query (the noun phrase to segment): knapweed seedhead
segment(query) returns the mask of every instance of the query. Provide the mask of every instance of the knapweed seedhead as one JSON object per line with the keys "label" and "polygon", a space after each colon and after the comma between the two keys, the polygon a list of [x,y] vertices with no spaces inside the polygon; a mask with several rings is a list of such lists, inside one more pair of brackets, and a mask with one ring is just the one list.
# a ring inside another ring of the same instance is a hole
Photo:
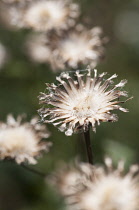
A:
{"label": "knapweed seedhead", "polygon": [[7,26],[19,28],[30,28],[36,31],[47,32],[53,30],[57,31],[66,30],[74,26],[76,22],[76,20],[79,15],[79,5],[77,4],[72,2],[72,0],[34,0],[36,1],[30,0],[4,0],[2,1],[0,13],[1,11],[1,16],[5,23],[7,23]]}
{"label": "knapweed seedhead", "polygon": [[99,166],[92,166],[88,164],[79,164],[78,167],[71,169],[65,173],[66,172],[61,169],[61,173],[57,174],[55,183],[61,195],[65,197],[65,201],[68,210],[126,210],[139,210],[139,203],[138,199],[139,195],[139,167],[136,165],[132,165],[128,173],[125,173],[124,168],[124,162],[119,162],[117,169],[113,169],[112,165],[112,161],[107,159],[106,162],[108,162],[105,167]]}
{"label": "knapweed seedhead", "polygon": [[[47,84],[47,92],[43,93],[39,96],[40,102],[43,106],[39,111],[42,118],[45,123],[51,123],[55,126],[58,126],[59,130],[63,131],[68,136],[69,136],[80,131],[87,131],[90,124],[95,132],[96,122],[99,126],[100,122],[112,122],[117,121],[117,116],[110,111],[118,109],[124,112],[128,111],[124,108],[122,108],[119,104],[124,102],[118,99],[122,96],[126,97],[128,93],[120,89],[125,85],[127,81],[123,80],[119,83],[115,85],[112,85],[113,79],[118,76],[115,74],[107,79],[102,78],[107,74],[103,73],[97,76],[97,70],[92,71],[89,67],[85,72],[76,71],[72,76],[67,72],[62,74],[56,78],[59,84]],[[92,72],[94,72],[94,76],[92,76]]]}
{"label": "knapweed seedhead", "polygon": [[104,45],[106,42],[106,38],[102,38],[102,29],[99,27],[95,27],[90,30],[87,29],[81,25],[77,25],[76,29],[72,30],[65,36],[57,41],[56,44],[55,50],[54,50],[52,59],[51,64],[55,72],[59,69],[63,69],[70,68],[76,69],[80,67],[79,66],[83,65],[87,65],[89,63],[92,68],[96,67],[96,66],[100,60],[104,57]]}
{"label": "knapweed seedhead", "polygon": [[44,138],[48,138],[50,134],[44,125],[38,124],[38,118],[32,118],[30,122],[26,122],[22,123],[22,118],[23,117],[19,116],[16,121],[10,114],[7,118],[7,122],[6,123],[0,122],[0,158],[1,160],[6,159],[13,159],[19,164],[24,163],[22,162],[27,162],[30,164],[36,164],[37,162],[36,157],[40,155],[41,151],[48,151],[51,144],[50,142],[42,141],[40,141]]}
{"label": "knapweed seedhead", "polygon": [[75,20],[79,15],[79,6],[71,1],[71,0],[41,0],[33,2],[32,2],[26,10],[25,14],[24,19],[26,26],[33,29],[37,31],[44,31],[48,32],[50,30],[57,30],[66,29],[74,25],[75,24]]}

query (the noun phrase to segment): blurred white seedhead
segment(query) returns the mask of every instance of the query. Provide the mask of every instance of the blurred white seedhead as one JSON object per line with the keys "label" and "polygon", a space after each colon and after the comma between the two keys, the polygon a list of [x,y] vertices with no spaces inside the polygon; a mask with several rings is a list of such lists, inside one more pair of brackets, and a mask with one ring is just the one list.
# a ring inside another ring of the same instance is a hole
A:
{"label": "blurred white seedhead", "polygon": [[3,2],[9,4],[18,3],[22,4],[26,2],[33,1],[31,0],[2,0]]}
{"label": "blurred white seedhead", "polygon": [[[54,187],[55,185],[58,193],[59,191],[62,196],[69,196],[81,191],[83,189],[84,189],[83,185],[88,182],[88,178],[89,176],[93,176],[92,172],[93,166],[88,164],[80,163],[82,164],[79,164],[75,167],[74,167],[71,165],[65,165],[65,164],[60,167],[59,168],[50,178],[51,178],[50,180]],[[85,170],[85,174],[84,172]],[[48,179],[47,181],[49,181]],[[92,178],[93,180],[93,177]]]}
{"label": "blurred white seedhead", "polygon": [[[87,131],[90,124],[95,132],[96,122],[99,126],[100,122],[113,122],[117,120],[117,116],[110,111],[117,109],[127,113],[127,110],[121,107],[119,104],[124,102],[118,99],[122,96],[127,97],[127,92],[120,90],[125,85],[127,81],[123,80],[119,83],[115,85],[112,85],[113,79],[118,76],[115,74],[107,79],[102,78],[107,74],[103,73],[97,76],[97,70],[92,71],[89,67],[86,71],[78,71],[74,72],[72,76],[67,72],[62,73],[59,77],[57,77],[58,84],[47,84],[47,93],[41,93],[39,98],[40,102],[43,106],[39,111],[40,115],[45,123],[51,123],[55,126],[58,126],[59,130],[63,132],[68,136],[80,131]],[[94,72],[94,76],[92,76],[92,72]]]}
{"label": "blurred white seedhead", "polygon": [[66,29],[73,26],[75,24],[75,20],[79,15],[79,6],[71,1],[72,0],[40,0],[38,1],[32,2],[26,10],[26,12],[24,18],[25,23],[27,27],[31,28],[38,31],[42,31],[57,30]]}
{"label": "blurred white seedhead", "polygon": [[0,17],[5,28],[6,27],[7,27],[11,29],[17,29],[25,27],[24,22],[24,18],[25,6],[22,1],[22,5],[19,1],[19,4],[1,4],[0,7]]}
{"label": "blurred white seedhead", "polygon": [[19,165],[23,162],[27,162],[30,164],[36,164],[37,162],[36,157],[40,155],[41,151],[49,151],[49,147],[51,146],[51,142],[41,141],[44,138],[48,138],[50,134],[44,125],[38,124],[38,118],[32,118],[30,122],[26,122],[22,123],[22,118],[23,117],[19,116],[16,121],[10,114],[7,118],[7,122],[5,123],[1,122],[0,125],[0,159],[14,159]]}
{"label": "blurred white seedhead", "polygon": [[[73,167],[73,172],[76,172],[76,181],[71,179],[70,178],[70,182],[65,180],[67,176],[71,174],[71,169],[65,173],[61,173],[57,174],[57,180],[56,185],[58,188],[60,193],[65,197],[65,201],[67,205],[67,210],[126,210],[139,210],[139,199],[138,201],[139,193],[139,167],[135,165],[131,166],[129,172],[125,175],[123,163],[121,161],[115,171],[109,164],[104,167],[93,167],[88,164],[83,163],[83,167],[87,169],[82,170],[82,166],[79,165],[75,170]],[[66,189],[66,192],[61,191],[62,188]],[[63,182],[59,182],[59,181],[63,179]],[[72,189],[72,191],[69,190]]]}
{"label": "blurred white seedhead", "polygon": [[6,48],[0,43],[0,68],[2,68],[6,61],[8,57]]}
{"label": "blurred white seedhead", "polygon": [[48,43],[47,44],[47,39],[45,34],[34,34],[28,37],[26,42],[25,45],[25,53],[30,57],[32,61],[40,63],[45,63],[50,61],[52,53],[51,49]]}
{"label": "blurred white seedhead", "polygon": [[97,27],[95,27],[90,30],[87,29],[79,26],[81,30],[77,28],[78,29],[68,32],[64,38],[63,39],[59,39],[56,47],[53,54],[52,63],[51,63],[54,70],[57,71],[57,69],[65,69],[66,67],[75,69],[79,67],[81,65],[87,65],[89,64],[93,69],[103,57],[104,55],[104,45],[106,41],[106,38],[102,38],[102,32],[101,28]]}

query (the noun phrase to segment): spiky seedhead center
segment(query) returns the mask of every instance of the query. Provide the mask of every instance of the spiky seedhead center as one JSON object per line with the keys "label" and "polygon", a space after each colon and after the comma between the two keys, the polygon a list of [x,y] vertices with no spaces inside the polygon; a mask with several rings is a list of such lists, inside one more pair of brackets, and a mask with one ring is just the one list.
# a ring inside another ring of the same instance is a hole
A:
{"label": "spiky seedhead center", "polygon": [[101,104],[102,106],[102,97],[104,96],[98,96],[94,93],[95,94],[89,94],[89,92],[87,96],[85,96],[81,97],[75,101],[75,107],[74,105],[72,115],[75,116],[80,119],[83,118],[87,118],[92,117],[96,115],[100,107]]}
{"label": "spiky seedhead center", "polygon": [[79,118],[81,118],[88,117],[92,115],[91,104],[91,100],[89,96],[88,96],[83,99],[85,100],[80,99],[77,103],[73,108],[73,115]]}

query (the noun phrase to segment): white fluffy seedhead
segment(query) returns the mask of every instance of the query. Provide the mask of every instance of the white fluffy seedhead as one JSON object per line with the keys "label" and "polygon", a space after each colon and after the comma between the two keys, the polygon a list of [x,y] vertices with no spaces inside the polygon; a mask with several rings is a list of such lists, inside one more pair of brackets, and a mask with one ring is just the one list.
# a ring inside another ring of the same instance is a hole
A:
{"label": "white fluffy seedhead", "polygon": [[44,138],[48,138],[50,134],[44,125],[38,124],[38,118],[32,118],[30,122],[21,123],[22,118],[23,117],[19,116],[16,121],[13,117],[13,116],[9,115],[7,118],[7,122],[5,123],[1,122],[0,125],[0,158],[1,160],[6,159],[13,159],[19,164],[24,163],[22,162],[27,162],[30,164],[36,164],[37,162],[36,157],[39,156],[41,151],[48,151],[51,144],[52,143],[48,142],[40,141]]}
{"label": "white fluffy seedhead", "polygon": [[76,20],[79,15],[79,5],[75,3],[72,2],[72,0],[2,0],[1,9],[1,14],[2,18],[5,22],[8,25],[15,28],[30,28],[34,30],[34,31],[49,32],[52,30],[58,31],[58,32],[62,30],[66,30],[74,26],[76,22]]}
{"label": "white fluffy seedhead", "polygon": [[102,29],[99,27],[95,27],[90,30],[87,29],[82,26],[81,30],[79,30],[77,25],[76,29],[69,31],[66,36],[65,36],[57,41],[55,49],[53,53],[53,55],[51,63],[54,70],[54,71],[58,71],[60,69],[71,68],[75,69],[80,68],[78,67],[82,65],[86,65],[89,63],[92,68],[96,67],[96,66],[100,60],[104,57],[104,45],[106,42],[106,38],[102,38]]}
{"label": "white fluffy seedhead", "polygon": [[119,162],[117,169],[113,169],[112,162],[107,159],[105,167],[100,166],[96,167],[85,163],[83,164],[78,163],[78,166],[66,170],[60,169],[62,170],[56,173],[56,179],[55,184],[62,196],[64,196],[66,205],[68,210],[126,210],[139,210],[139,199],[138,201],[139,193],[139,166],[135,165],[132,165],[128,173],[125,173],[123,162]]}
{"label": "white fluffy seedhead", "polygon": [[25,27],[24,20],[24,15],[25,9],[26,7],[24,3],[26,3],[25,1],[21,3],[20,0],[19,2],[15,2],[11,4],[1,4],[0,7],[0,17],[4,26],[8,27],[8,28],[13,30],[14,29],[18,29],[23,28]]}
{"label": "white fluffy seedhead", "polygon": [[[100,125],[100,122],[112,122],[117,121],[117,116],[110,111],[117,109],[127,113],[127,110],[121,107],[119,104],[124,102],[118,99],[122,96],[127,96],[126,92],[120,89],[125,85],[127,81],[123,79],[118,85],[112,85],[113,79],[117,77],[116,73],[111,77],[107,79],[104,79],[105,72],[97,76],[97,70],[92,71],[89,67],[86,71],[76,71],[72,76],[67,72],[62,74],[56,78],[59,84],[47,84],[47,92],[43,93],[39,96],[40,102],[43,106],[39,111],[40,114],[44,122],[48,123],[52,123],[54,126],[58,126],[59,130],[65,132],[66,135],[69,136],[80,131],[87,131],[89,126],[93,126],[92,127],[94,131],[96,127],[96,124]],[[92,72],[94,72],[94,76],[92,76]]]}
{"label": "white fluffy seedhead", "polygon": [[56,30],[67,29],[75,25],[75,20],[79,15],[79,6],[71,1],[72,0],[40,0],[38,1],[32,2],[26,10],[24,17],[24,21],[27,27],[31,28],[37,31],[45,31],[47,32],[51,30]]}

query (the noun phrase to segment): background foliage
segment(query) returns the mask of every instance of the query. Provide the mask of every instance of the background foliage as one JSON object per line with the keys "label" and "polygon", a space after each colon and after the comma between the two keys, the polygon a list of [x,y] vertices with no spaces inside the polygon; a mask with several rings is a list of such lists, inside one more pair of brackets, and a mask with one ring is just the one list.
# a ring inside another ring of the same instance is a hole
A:
{"label": "background foliage", "polygon": [[[138,138],[139,134],[138,124],[139,108],[139,97],[138,93],[139,87],[139,2],[136,0],[127,0],[123,1],[117,0],[81,0],[77,2],[81,5],[82,11],[82,20],[90,26],[94,26],[98,25],[102,27],[105,35],[109,37],[109,42],[106,48],[106,56],[104,60],[97,68],[100,73],[105,71],[111,74],[118,73],[118,81],[125,78],[129,81],[125,89],[135,98],[124,105],[131,111],[128,113],[119,113],[119,121],[115,123],[104,123],[98,127],[95,135],[92,131],[93,148],[95,155],[95,163],[101,163],[106,154],[112,157],[115,163],[120,159],[124,159],[127,166],[132,163],[139,162],[138,152],[139,144]],[[29,31],[25,30],[14,31],[10,31],[1,25],[0,28],[0,40],[7,48],[9,52],[9,60],[0,72],[0,120],[5,120],[7,115],[12,112],[15,117],[19,114],[26,113],[28,119],[37,114],[39,108],[38,99],[39,92],[45,90],[45,82],[55,82],[55,75],[47,65],[41,65],[32,63],[26,55],[23,47],[24,41]],[[12,163],[0,162],[0,210],[43,210],[64,209],[62,200],[60,198],[50,186],[46,185],[41,178]],[[69,162],[79,155],[81,160],[86,160],[82,136],[75,135],[68,137],[49,124],[49,128],[52,134],[50,139],[53,143],[52,151],[40,158],[38,165],[34,166],[36,168],[47,173],[56,169],[61,161]]]}

